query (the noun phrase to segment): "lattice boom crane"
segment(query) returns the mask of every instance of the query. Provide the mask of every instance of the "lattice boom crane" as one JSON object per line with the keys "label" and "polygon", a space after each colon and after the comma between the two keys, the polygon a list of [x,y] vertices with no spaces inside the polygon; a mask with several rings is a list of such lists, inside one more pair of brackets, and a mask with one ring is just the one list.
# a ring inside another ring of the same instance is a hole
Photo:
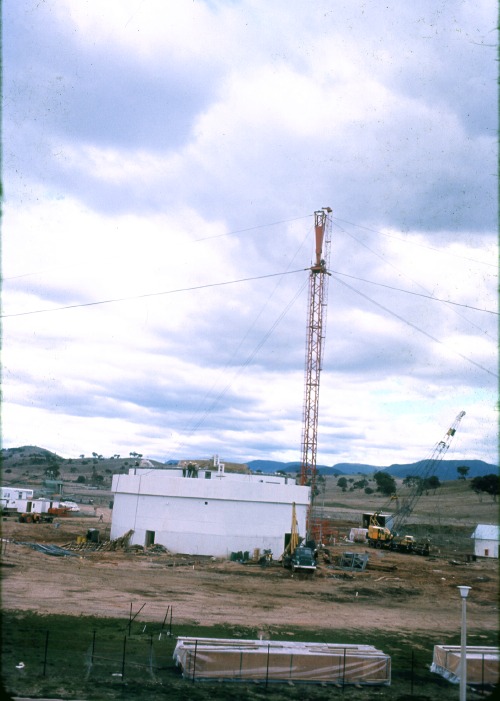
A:
{"label": "lattice boom crane", "polygon": [[440,462],[449,448],[452,440],[462,419],[465,415],[466,411],[461,411],[457,416],[441,441],[435,445],[430,455],[418,471],[418,479],[409,494],[403,501],[396,514],[393,520],[393,531],[396,532],[402,527],[413,510],[425,487],[425,481],[435,473]]}
{"label": "lattice boom crane", "polygon": [[314,495],[316,472],[318,421],[320,376],[325,338],[328,284],[328,271],[331,235],[331,220],[329,216],[332,210],[327,206],[314,213],[315,221],[315,260],[310,269],[308,301],[309,305],[307,325],[304,398],[303,416],[302,452],[300,485],[310,484],[311,488],[311,507]]}

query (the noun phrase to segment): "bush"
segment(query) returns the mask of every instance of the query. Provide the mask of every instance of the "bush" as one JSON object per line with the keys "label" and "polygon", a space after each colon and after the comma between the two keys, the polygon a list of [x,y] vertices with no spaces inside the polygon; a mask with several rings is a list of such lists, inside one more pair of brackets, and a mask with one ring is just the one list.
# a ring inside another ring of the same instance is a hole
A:
{"label": "bush", "polygon": [[85,483],[86,481],[86,479],[84,475],[79,475],[76,481],[78,483]]}

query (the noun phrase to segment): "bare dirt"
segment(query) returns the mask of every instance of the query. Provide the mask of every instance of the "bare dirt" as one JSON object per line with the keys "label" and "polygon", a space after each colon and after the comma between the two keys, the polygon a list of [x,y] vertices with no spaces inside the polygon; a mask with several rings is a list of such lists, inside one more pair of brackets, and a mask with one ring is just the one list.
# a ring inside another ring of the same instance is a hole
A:
{"label": "bare dirt", "polygon": [[[27,543],[49,543],[75,546],[78,537],[91,528],[99,529],[103,538],[109,530],[110,511],[101,507],[96,516],[90,506],[88,512],[60,519],[58,524],[22,524],[10,518],[2,523],[2,605],[4,609],[31,610],[46,614],[96,615],[106,617],[128,617],[131,605],[135,612],[142,606],[141,621],[162,621],[170,605],[175,623],[224,624],[254,629],[256,634],[271,635],[274,628],[292,627],[345,629],[352,627],[401,631],[403,637],[417,631],[443,633],[457,630],[461,606],[457,585],[465,584],[472,587],[468,603],[468,629],[480,639],[481,633],[498,630],[498,560],[488,559],[466,562],[463,558],[427,557],[367,549],[365,545],[342,542],[330,547],[331,564],[321,562],[314,577],[291,573],[275,561],[267,568],[255,563],[241,563],[209,558],[175,555],[153,549],[144,551],[131,548],[118,550],[72,550],[72,556],[56,557],[32,549]],[[344,551],[369,553],[367,570],[353,572],[340,569],[333,564]]]}

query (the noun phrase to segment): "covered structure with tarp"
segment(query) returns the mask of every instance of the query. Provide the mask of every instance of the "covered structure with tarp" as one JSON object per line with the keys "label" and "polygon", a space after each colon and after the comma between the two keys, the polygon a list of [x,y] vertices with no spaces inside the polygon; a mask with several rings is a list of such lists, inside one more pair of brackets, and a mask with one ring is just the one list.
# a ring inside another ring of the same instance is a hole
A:
{"label": "covered structure with tarp", "polygon": [[193,681],[217,680],[231,682],[255,682],[272,683],[281,682],[371,685],[391,685],[391,657],[369,645],[350,645],[302,642],[178,637],[173,657],[184,677]]}
{"label": "covered structure with tarp", "polygon": [[[467,670],[467,683],[475,685],[496,685],[499,681],[499,648],[486,646],[467,646],[466,650]],[[460,683],[461,646],[435,645],[431,671],[439,674],[453,683]]]}

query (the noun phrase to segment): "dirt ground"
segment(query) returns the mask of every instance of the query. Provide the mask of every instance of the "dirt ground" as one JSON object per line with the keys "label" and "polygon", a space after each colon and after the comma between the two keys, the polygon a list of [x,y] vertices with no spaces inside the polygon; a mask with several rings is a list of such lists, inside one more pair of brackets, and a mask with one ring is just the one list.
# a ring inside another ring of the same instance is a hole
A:
{"label": "dirt ground", "polygon": [[255,635],[272,636],[274,628],[290,626],[346,629],[350,628],[400,630],[403,637],[413,631],[443,633],[456,631],[459,625],[461,607],[457,584],[472,586],[468,602],[468,629],[480,645],[481,632],[498,630],[498,560],[486,559],[471,562],[443,557],[425,557],[368,549],[364,545],[341,542],[329,549],[333,563],[343,551],[368,553],[369,561],[366,570],[351,572],[321,561],[314,577],[292,573],[274,561],[268,568],[251,562],[245,564],[218,559],[175,555],[164,552],[124,549],[113,551],[73,550],[73,556],[57,557],[32,549],[26,543],[76,544],[77,536],[85,534],[89,528],[98,528],[104,537],[109,533],[110,511],[100,508],[96,516],[89,506],[89,511],[51,524],[22,524],[10,518],[2,523],[2,605],[4,609],[33,610],[43,613],[128,617],[131,605],[134,612],[144,605],[139,620],[161,622],[171,605],[174,623],[197,623],[203,625],[227,624],[255,629]]}

